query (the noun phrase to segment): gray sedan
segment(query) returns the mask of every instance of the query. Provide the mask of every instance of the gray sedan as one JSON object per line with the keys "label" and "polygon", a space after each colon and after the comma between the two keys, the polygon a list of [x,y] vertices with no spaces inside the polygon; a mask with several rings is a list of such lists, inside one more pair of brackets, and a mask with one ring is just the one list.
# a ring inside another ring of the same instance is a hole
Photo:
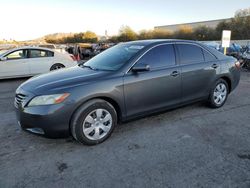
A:
{"label": "gray sedan", "polygon": [[56,71],[36,77],[32,78],[21,85],[16,91],[15,105],[17,113],[18,124],[25,130],[50,137],[58,137],[71,135],[77,140],[82,143],[90,145],[101,143],[109,137],[117,124],[118,123],[147,115],[160,112],[198,101],[206,101],[212,108],[218,108],[223,106],[229,94],[235,89],[239,82],[240,78],[240,65],[235,58],[225,56],[216,50],[199,43],[191,41],[175,40],[147,40],[122,43],[103,52],[90,60],[83,65],[76,66],[68,69]]}

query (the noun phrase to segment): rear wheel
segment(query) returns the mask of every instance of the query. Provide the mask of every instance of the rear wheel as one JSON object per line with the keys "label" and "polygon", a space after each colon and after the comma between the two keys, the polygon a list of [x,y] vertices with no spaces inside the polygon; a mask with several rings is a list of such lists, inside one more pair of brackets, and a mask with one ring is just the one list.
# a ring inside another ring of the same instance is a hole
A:
{"label": "rear wheel", "polygon": [[53,65],[52,66],[50,69],[50,71],[57,70],[62,68],[66,68],[65,67],[63,64],[57,63]]}
{"label": "rear wheel", "polygon": [[108,138],[110,137],[117,122],[117,116],[116,112],[114,108],[111,104],[104,100],[99,99],[95,99],[90,101],[86,103],[77,110],[73,116],[71,124],[71,132],[74,138],[78,141],[84,144],[91,145],[95,145],[104,141]]}
{"label": "rear wheel", "polygon": [[208,101],[210,106],[214,108],[218,108],[222,107],[225,103],[227,99],[229,91],[228,83],[223,79],[218,79],[212,88],[210,92],[209,100]]}

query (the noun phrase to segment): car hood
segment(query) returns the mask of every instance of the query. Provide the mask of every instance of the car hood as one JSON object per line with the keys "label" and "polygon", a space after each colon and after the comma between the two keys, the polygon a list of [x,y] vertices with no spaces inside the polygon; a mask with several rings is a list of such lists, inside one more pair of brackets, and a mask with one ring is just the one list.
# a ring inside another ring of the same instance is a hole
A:
{"label": "car hood", "polygon": [[21,85],[20,86],[23,90],[28,91],[34,94],[40,94],[52,92],[65,89],[87,84],[97,81],[99,79],[103,79],[103,77],[111,73],[107,71],[92,70],[88,68],[83,68],[78,66],[74,66],[74,67],[58,70],[48,73],[37,76],[34,77],[28,80]]}

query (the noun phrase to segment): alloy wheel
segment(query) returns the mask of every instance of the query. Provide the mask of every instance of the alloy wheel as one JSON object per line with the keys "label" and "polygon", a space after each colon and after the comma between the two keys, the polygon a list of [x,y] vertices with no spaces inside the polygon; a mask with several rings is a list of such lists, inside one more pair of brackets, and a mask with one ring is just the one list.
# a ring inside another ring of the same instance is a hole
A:
{"label": "alloy wheel", "polygon": [[223,83],[219,83],[215,88],[214,90],[213,99],[216,105],[220,105],[225,101],[227,96],[227,91],[228,93],[226,85]]}

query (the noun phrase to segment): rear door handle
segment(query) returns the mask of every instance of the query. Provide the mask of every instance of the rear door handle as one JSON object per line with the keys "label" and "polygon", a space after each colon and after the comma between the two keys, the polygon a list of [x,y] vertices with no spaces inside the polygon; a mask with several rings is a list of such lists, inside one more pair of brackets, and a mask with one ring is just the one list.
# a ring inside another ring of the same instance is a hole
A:
{"label": "rear door handle", "polygon": [[180,73],[177,71],[173,71],[171,74],[172,77],[177,77]]}
{"label": "rear door handle", "polygon": [[215,69],[219,67],[218,66],[217,64],[213,64],[211,67]]}

